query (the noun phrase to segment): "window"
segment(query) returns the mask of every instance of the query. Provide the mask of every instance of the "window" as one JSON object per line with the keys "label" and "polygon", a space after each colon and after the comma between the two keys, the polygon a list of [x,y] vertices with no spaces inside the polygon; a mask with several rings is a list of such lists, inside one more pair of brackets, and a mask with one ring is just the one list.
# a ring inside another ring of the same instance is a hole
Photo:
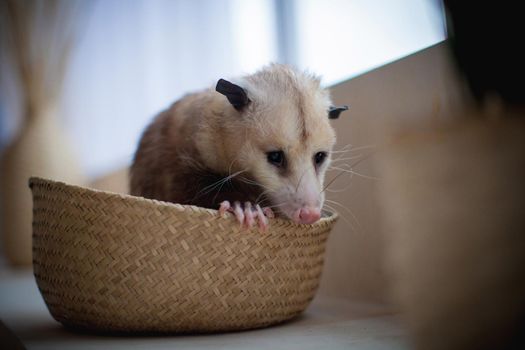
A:
{"label": "window", "polygon": [[330,84],[347,79],[445,40],[445,30],[443,10],[440,2],[425,0],[327,0],[323,1],[309,0],[294,1],[294,8],[290,11],[295,23],[293,29],[295,36],[295,52],[292,59],[298,66],[309,69],[323,75],[325,84]]}

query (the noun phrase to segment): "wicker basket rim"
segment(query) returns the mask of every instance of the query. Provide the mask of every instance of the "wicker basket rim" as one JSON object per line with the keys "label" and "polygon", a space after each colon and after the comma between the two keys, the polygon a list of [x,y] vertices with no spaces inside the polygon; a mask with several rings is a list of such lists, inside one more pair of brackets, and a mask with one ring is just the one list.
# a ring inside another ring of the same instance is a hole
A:
{"label": "wicker basket rim", "polygon": [[[127,201],[130,203],[142,203],[169,208],[186,209],[190,209],[184,211],[199,213],[206,213],[213,216],[218,215],[218,210],[191,205],[181,204],[168,202],[141,197],[128,194],[118,193],[90,188],[77,185],[70,184],[60,181],[34,176],[29,178],[28,184],[31,189],[35,185],[39,185],[50,184],[68,189],[84,192],[90,192],[94,194],[105,196],[107,198],[119,199]],[[338,219],[338,212],[323,209],[323,215],[320,220],[312,224],[298,224],[294,223],[289,220],[280,218],[271,218],[272,222],[279,225],[285,225],[299,228],[302,227],[310,227],[323,226]]]}

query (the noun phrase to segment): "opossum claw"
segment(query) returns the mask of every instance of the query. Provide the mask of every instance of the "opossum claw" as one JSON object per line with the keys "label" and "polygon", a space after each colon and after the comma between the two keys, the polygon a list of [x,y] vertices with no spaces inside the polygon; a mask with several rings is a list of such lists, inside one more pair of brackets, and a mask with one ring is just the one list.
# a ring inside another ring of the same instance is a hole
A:
{"label": "opossum claw", "polygon": [[219,212],[219,216],[223,217],[224,219],[226,211],[231,211],[232,209],[231,205],[229,201],[226,200],[220,203]]}
{"label": "opossum claw", "polygon": [[249,202],[245,202],[244,209],[244,219],[245,217],[244,225],[247,229],[251,229],[253,226],[255,222],[254,218],[254,214],[251,203]]}
{"label": "opossum claw", "polygon": [[268,228],[268,220],[260,206],[258,204],[255,206],[256,210],[256,216],[258,220],[259,225],[259,229],[263,231],[264,232],[266,232]]}
{"label": "opossum claw", "polygon": [[241,205],[240,202],[236,201],[235,200],[234,205],[233,212],[241,226],[242,227],[244,220],[245,216]]}

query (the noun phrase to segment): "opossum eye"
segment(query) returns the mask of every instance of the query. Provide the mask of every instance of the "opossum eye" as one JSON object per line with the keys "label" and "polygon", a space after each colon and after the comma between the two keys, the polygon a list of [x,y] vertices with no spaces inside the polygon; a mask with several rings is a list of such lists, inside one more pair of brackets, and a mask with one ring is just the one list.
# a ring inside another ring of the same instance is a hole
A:
{"label": "opossum eye", "polygon": [[322,164],[326,158],[327,157],[327,153],[325,152],[317,152],[314,156],[314,162],[316,166],[318,166]]}
{"label": "opossum eye", "polygon": [[284,153],[283,151],[272,151],[267,153],[267,159],[269,163],[278,167],[283,167],[285,162],[285,158]]}

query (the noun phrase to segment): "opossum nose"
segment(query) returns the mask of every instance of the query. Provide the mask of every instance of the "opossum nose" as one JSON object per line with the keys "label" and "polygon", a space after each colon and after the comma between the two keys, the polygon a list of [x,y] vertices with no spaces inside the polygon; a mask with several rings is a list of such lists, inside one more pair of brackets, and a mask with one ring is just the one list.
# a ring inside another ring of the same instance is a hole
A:
{"label": "opossum nose", "polygon": [[303,224],[311,224],[319,220],[321,216],[320,211],[320,209],[309,207],[304,207],[302,208],[297,210],[294,214],[295,214],[293,219],[296,223]]}

